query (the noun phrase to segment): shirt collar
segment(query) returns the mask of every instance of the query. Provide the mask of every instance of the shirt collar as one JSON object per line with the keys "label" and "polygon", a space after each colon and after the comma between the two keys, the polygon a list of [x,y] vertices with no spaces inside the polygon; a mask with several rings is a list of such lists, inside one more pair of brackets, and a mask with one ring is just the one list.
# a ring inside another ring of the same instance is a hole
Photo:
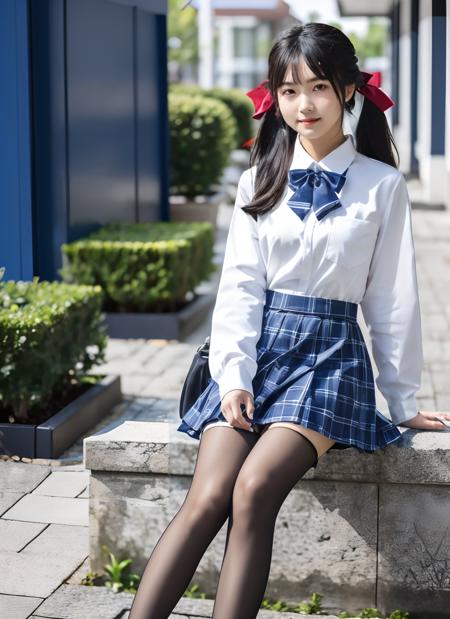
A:
{"label": "shirt collar", "polygon": [[329,153],[321,160],[317,163],[314,159],[305,149],[301,143],[298,134],[295,143],[294,152],[290,169],[305,169],[309,167],[315,168],[317,166],[327,171],[335,172],[341,174],[346,170],[353,160],[357,152],[353,140],[353,134],[344,134],[346,138],[344,142]]}

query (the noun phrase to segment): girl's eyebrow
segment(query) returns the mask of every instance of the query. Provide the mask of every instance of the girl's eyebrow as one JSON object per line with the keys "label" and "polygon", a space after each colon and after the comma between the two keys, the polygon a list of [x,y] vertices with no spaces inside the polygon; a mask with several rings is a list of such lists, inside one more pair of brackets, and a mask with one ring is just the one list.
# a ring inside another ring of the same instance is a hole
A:
{"label": "girl's eyebrow", "polygon": [[[314,77],[307,80],[305,81],[308,83],[310,83],[318,81],[324,81],[324,78]],[[282,82],[280,86],[281,87],[285,85],[296,85],[296,83],[294,82]],[[301,85],[301,82],[300,83]]]}

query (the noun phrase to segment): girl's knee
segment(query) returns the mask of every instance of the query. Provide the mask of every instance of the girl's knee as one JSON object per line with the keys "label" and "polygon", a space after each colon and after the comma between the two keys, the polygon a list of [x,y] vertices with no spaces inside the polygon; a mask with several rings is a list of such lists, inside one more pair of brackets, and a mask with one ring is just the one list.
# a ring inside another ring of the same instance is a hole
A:
{"label": "girl's knee", "polygon": [[202,523],[205,517],[211,516],[216,517],[221,516],[225,517],[229,513],[231,499],[226,490],[219,484],[215,485],[211,483],[207,485],[194,495],[188,494],[182,507],[183,511],[183,516],[192,524]]}
{"label": "girl's knee", "polygon": [[261,474],[256,473],[240,474],[237,479],[234,487],[232,499],[233,509],[233,514],[247,515],[251,517],[256,517],[261,511],[267,503],[267,494],[269,485],[267,477]]}

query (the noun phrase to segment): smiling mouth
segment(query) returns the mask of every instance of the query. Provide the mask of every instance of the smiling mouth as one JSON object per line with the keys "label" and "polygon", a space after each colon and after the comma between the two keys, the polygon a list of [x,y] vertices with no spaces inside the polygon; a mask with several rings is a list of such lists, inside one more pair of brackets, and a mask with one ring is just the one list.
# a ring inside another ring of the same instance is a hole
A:
{"label": "smiling mouth", "polygon": [[298,122],[302,123],[307,124],[313,123],[321,119],[319,118],[315,119],[311,119],[299,120]]}

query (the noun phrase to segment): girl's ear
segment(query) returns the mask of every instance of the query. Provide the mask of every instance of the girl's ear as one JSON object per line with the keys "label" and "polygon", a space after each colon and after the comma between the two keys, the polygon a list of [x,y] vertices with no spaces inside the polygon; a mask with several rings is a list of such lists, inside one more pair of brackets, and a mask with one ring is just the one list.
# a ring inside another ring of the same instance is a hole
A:
{"label": "girl's ear", "polygon": [[356,88],[355,84],[345,85],[345,101],[347,102],[350,100],[354,93]]}

